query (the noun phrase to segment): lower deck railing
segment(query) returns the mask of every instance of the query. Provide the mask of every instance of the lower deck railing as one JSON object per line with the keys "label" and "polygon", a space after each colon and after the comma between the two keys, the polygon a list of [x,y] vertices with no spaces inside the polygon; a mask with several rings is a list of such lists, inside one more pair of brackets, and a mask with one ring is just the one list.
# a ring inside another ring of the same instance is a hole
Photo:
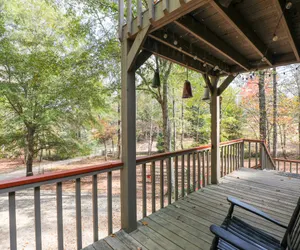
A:
{"label": "lower deck railing", "polygon": [[300,174],[300,170],[299,168],[300,164],[300,160],[292,160],[281,158],[276,158],[272,159],[274,160],[276,166],[276,170],[284,172],[294,173],[296,174]]}
{"label": "lower deck railing", "polygon": [[[53,248],[64,249],[65,243],[64,231],[63,204],[64,185],[71,182],[75,185],[73,191],[75,198],[75,203],[74,207],[75,211],[76,231],[76,241],[77,249],[81,249],[83,245],[82,233],[83,229],[82,224],[82,198],[81,185],[84,178],[91,178],[91,196],[92,204],[91,215],[93,238],[94,242],[99,240],[99,228],[103,228],[103,225],[99,225],[98,191],[103,183],[98,183],[99,175],[106,174],[106,194],[107,226],[107,235],[113,233],[113,198],[112,174],[120,171],[123,167],[123,163],[119,161],[100,165],[52,173],[47,173],[42,175],[15,179],[10,181],[0,182],[0,194],[7,194],[8,198],[9,222],[10,249],[14,250],[17,249],[17,226],[16,193],[29,189],[33,190],[34,211],[35,249],[42,249],[42,227],[41,204],[43,197],[40,192],[49,184],[55,185],[56,209],[57,247],[53,246]],[[211,184],[211,146],[207,145],[190,149],[144,157],[140,157],[136,159],[137,193],[137,218],[140,219],[173,202],[207,185]],[[222,177],[241,167],[253,167],[253,161],[256,167],[274,169],[275,165],[263,141],[240,139],[235,141],[224,142],[220,144],[220,174]],[[119,200],[115,207],[122,208]],[[22,209],[17,211],[22,214]]]}

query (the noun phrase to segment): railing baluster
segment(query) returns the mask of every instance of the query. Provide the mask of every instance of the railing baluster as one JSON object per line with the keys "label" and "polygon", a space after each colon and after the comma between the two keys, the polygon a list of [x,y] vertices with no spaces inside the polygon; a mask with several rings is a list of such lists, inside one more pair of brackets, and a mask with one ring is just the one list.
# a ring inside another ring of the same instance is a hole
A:
{"label": "railing baluster", "polygon": [[168,187],[168,204],[171,204],[172,200],[172,188],[171,173],[171,167],[172,161],[171,163],[171,158],[168,158],[167,161],[167,171]]}
{"label": "railing baluster", "polygon": [[137,25],[140,30],[142,27],[142,20],[143,22],[142,15],[142,2],[141,0],[137,0]]}
{"label": "railing baluster", "polygon": [[16,250],[17,248],[17,238],[16,219],[16,209],[15,196],[15,192],[11,192],[8,194],[9,200],[9,218],[10,236],[10,249],[12,250]]}
{"label": "railing baluster", "polygon": [[149,14],[149,20],[152,21],[153,21],[154,17],[154,0],[148,0],[148,4]]}
{"label": "railing baluster", "polygon": [[127,21],[128,33],[131,34],[132,32],[132,0],[127,0]]}
{"label": "railing baluster", "polygon": [[188,152],[187,157],[187,194],[191,193],[190,192],[190,155]]}
{"label": "railing baluster", "polygon": [[112,234],[113,230],[112,224],[112,172],[110,171],[111,172],[107,172],[107,205],[108,223],[108,235]]}
{"label": "railing baluster", "polygon": [[296,167],[296,172],[298,175],[299,171],[299,166],[297,162]]}
{"label": "railing baluster", "polygon": [[284,172],[286,172],[286,162],[284,160]]}
{"label": "railing baluster", "polygon": [[80,182],[80,178],[77,178],[76,181],[76,224],[77,242],[77,250],[82,249],[82,232],[81,215],[81,191]]}
{"label": "railing baluster", "polygon": [[164,160],[161,160],[160,163],[160,207],[163,208],[164,206]]}
{"label": "railing baluster", "polygon": [[63,219],[62,202],[62,183],[60,182],[59,181],[56,185],[56,193],[57,211],[57,224],[58,248],[59,250],[63,250],[64,249],[63,236]]}
{"label": "railing baluster", "polygon": [[201,178],[200,180],[201,176],[200,178],[201,174],[201,157],[200,152],[197,152],[197,164],[198,170],[197,175],[198,173],[197,178],[197,186],[199,190],[201,186],[201,184],[200,186],[201,182]]}
{"label": "railing baluster", "polygon": [[197,190],[196,189],[196,156],[194,151],[193,156],[193,184],[192,188],[193,186],[193,191]]}
{"label": "railing baluster", "polygon": [[221,162],[221,177],[225,176],[223,174],[224,165],[223,164],[223,147],[220,147]]}
{"label": "railing baluster", "polygon": [[41,250],[42,249],[42,245],[41,228],[41,218],[40,193],[40,187],[35,187],[34,190],[34,202],[35,220],[35,232],[36,244],[36,248],[37,250]]}
{"label": "railing baluster", "polygon": [[255,146],[255,159],[256,169],[258,165],[258,144],[256,141]]}
{"label": "railing baluster", "polygon": [[290,162],[290,173],[292,173],[292,162]]}
{"label": "railing baluster", "polygon": [[93,216],[93,238],[94,242],[97,242],[99,240],[98,231],[98,178],[97,174],[96,174],[92,176],[92,198]]}
{"label": "railing baluster", "polygon": [[230,147],[232,147],[232,161],[233,165],[232,169],[234,172],[235,168],[235,145],[234,144]]}
{"label": "railing baluster", "polygon": [[121,41],[123,37],[123,33],[122,29],[124,24],[124,0],[120,0],[118,1],[119,9],[119,21],[118,19],[119,23],[119,38]]}
{"label": "railing baluster", "polygon": [[153,214],[156,210],[156,206],[155,193],[155,187],[156,189],[155,182],[155,162],[156,161],[152,162],[151,175],[152,191],[152,212]]}
{"label": "railing baluster", "polygon": [[251,168],[251,142],[249,142],[249,146],[248,159],[249,157],[248,162],[248,168]]}
{"label": "railing baluster", "polygon": [[175,199],[177,202],[178,198],[178,157],[176,154],[175,159]]}
{"label": "railing baluster", "polygon": [[227,173],[228,175],[231,171],[229,170],[231,169],[230,166],[230,146],[229,145],[225,146],[227,147]]}
{"label": "railing baluster", "polygon": [[206,185],[205,170],[205,151],[203,151],[202,156],[202,184],[204,188]]}
{"label": "railing baluster", "polygon": [[185,164],[184,155],[181,156],[181,162],[182,160],[181,165],[181,194],[183,198],[185,194],[184,185],[184,178],[185,180],[184,175],[185,170],[184,168]]}
{"label": "railing baluster", "polygon": [[207,152],[207,159],[206,157],[207,163],[207,183],[206,181],[207,185],[211,184],[210,181],[210,168],[209,161],[210,163],[209,158],[209,154],[210,156],[209,151],[208,149]]}
{"label": "railing baluster", "polygon": [[147,215],[147,201],[146,184],[146,164],[142,164],[142,188],[143,204],[143,217],[146,217]]}
{"label": "railing baluster", "polygon": [[223,152],[224,158],[224,175],[227,175],[227,146],[224,146],[223,148],[224,154]]}

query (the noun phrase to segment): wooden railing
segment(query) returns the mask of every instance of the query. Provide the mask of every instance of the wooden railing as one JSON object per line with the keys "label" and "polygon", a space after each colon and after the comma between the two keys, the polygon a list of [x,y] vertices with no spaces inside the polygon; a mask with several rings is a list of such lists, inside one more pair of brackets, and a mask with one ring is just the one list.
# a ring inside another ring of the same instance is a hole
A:
{"label": "wooden railing", "polygon": [[[76,184],[73,191],[75,194],[76,228],[76,237],[77,249],[82,249],[82,244],[81,181],[83,177],[91,177],[92,187],[91,191],[92,207],[93,239],[94,242],[99,240],[98,209],[98,192],[99,186],[98,179],[98,175],[106,173],[107,187],[106,191],[107,203],[107,235],[113,233],[112,194],[112,173],[123,168],[123,164],[120,160],[115,162],[94,166],[52,173],[0,182],[0,194],[8,194],[9,211],[10,249],[15,250],[17,246],[16,192],[27,189],[33,189],[35,229],[35,241],[36,249],[42,249],[41,210],[41,190],[45,185],[52,184],[56,185],[56,208],[57,230],[57,249],[64,249],[63,210],[63,184],[71,181]],[[211,183],[211,145],[206,145],[199,147],[173,152],[137,158],[136,162],[137,190],[137,208],[137,219],[140,219],[173,202]],[[223,177],[239,168],[247,165],[245,161],[249,161],[248,167],[253,167],[251,161],[254,155],[254,162],[256,167],[267,168],[273,168],[273,163],[264,141],[254,140],[240,139],[227,142],[220,143],[220,175]],[[122,208],[121,204],[117,204],[117,207]],[[255,154],[253,154],[253,145],[255,149]],[[248,151],[249,159],[247,159],[247,149]]]}
{"label": "wooden railing", "polygon": [[41,187],[51,184],[56,184],[56,210],[57,232],[57,249],[64,250],[63,210],[63,183],[71,181],[75,181],[75,199],[76,221],[76,229],[77,249],[82,249],[82,227],[81,204],[81,179],[90,176],[92,177],[92,206],[93,236],[94,241],[98,241],[98,178],[98,174],[107,173],[107,214],[108,234],[112,234],[112,172],[119,170],[122,166],[122,162],[118,161],[118,162],[103,164],[95,166],[81,168],[72,170],[62,171],[54,173],[48,173],[41,175],[14,179],[9,181],[0,182],[0,194],[8,193],[9,211],[9,220],[10,250],[17,250],[17,234],[16,199],[16,192],[27,189],[34,189],[34,210],[35,232],[35,243],[36,249],[42,249],[41,210]]}
{"label": "wooden railing", "polygon": [[275,164],[273,160],[266,144],[263,140],[243,139],[245,147],[244,152],[245,156],[243,157],[247,159],[246,163],[244,160],[243,164],[243,167],[253,168],[262,169],[275,169]]}
{"label": "wooden railing", "polygon": [[294,173],[296,174],[300,174],[299,165],[300,167],[300,160],[292,160],[281,158],[275,158],[273,159],[274,161],[276,166],[276,170],[284,172]]}

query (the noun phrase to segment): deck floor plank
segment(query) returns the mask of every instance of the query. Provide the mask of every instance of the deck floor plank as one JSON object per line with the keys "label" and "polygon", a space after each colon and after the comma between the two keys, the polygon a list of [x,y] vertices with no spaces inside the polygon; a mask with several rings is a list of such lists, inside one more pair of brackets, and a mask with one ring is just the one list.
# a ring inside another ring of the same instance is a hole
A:
{"label": "deck floor plank", "polygon": [[[170,249],[174,250],[187,249],[209,249],[214,235],[209,230],[210,225],[215,224],[220,225],[224,220],[229,208],[229,204],[227,201],[227,196],[233,196],[262,210],[283,223],[287,224],[296,205],[300,191],[300,179],[283,176],[279,173],[275,171],[262,171],[244,168],[234,172],[222,178],[219,185],[210,185],[186,196],[138,222],[138,229],[133,232],[128,234],[122,230],[116,233],[114,237],[110,236],[87,247],[85,250],[110,250],[147,249],[151,250]],[[259,217],[239,208],[235,208],[234,215],[242,219],[246,222],[257,227],[275,237],[281,239],[284,233],[283,229],[267,221],[263,220]]]}

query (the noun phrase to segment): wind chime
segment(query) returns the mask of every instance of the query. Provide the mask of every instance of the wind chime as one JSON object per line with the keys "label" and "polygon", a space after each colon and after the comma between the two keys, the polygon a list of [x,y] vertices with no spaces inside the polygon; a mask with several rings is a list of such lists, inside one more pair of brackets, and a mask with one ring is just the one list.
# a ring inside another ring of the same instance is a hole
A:
{"label": "wind chime", "polygon": [[186,67],[187,69],[187,78],[184,83],[183,90],[182,98],[189,98],[193,97],[192,92],[191,84],[189,80],[188,79],[188,66]]}
{"label": "wind chime", "polygon": [[[210,99],[210,91],[207,85],[207,83],[204,88],[204,94],[202,100],[205,101],[209,101]],[[207,73],[206,76],[207,78]]]}
{"label": "wind chime", "polygon": [[161,84],[160,83],[160,78],[159,71],[158,67],[157,67],[154,74],[153,80],[151,86],[153,88],[159,88]]}

